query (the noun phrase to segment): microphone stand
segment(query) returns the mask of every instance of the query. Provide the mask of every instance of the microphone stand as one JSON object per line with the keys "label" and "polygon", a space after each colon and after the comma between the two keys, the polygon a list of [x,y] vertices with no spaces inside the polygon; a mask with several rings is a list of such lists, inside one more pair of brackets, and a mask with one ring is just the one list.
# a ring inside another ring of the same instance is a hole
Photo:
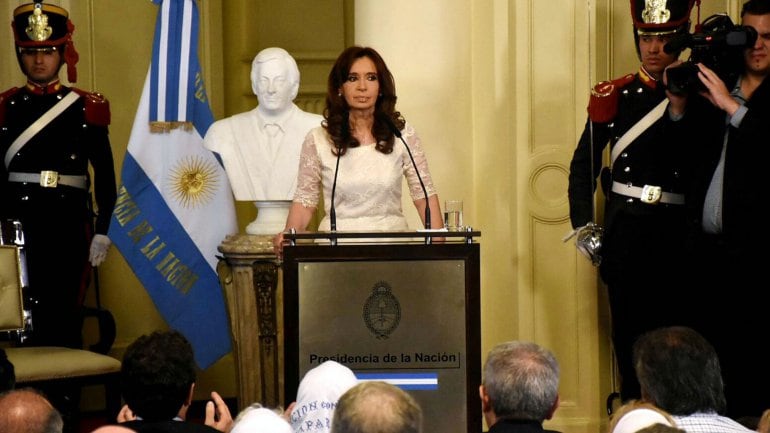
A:
{"label": "microphone stand", "polygon": [[[416,173],[421,187],[425,197],[425,208],[424,217],[425,219],[424,226],[426,230],[431,230],[431,214],[428,194],[416,163],[409,147],[402,135],[402,134],[395,125],[390,118],[386,117],[386,122],[396,137],[398,137],[406,149]],[[432,237],[426,237],[426,243],[432,243]]]}
{"label": "microphone stand", "polygon": [[402,142],[406,149],[417,174],[418,179],[425,197],[426,202],[425,213],[425,221],[424,225],[426,229],[431,229],[431,215],[430,211],[429,200],[425,186],[421,177],[410,149],[405,141],[399,132],[397,136]]}
{"label": "microphone stand", "polygon": [[[334,201],[335,194],[336,188],[338,171],[339,167],[340,157],[339,147],[337,147],[337,156],[334,176],[332,188],[330,207],[330,232],[336,232],[337,228],[336,221],[336,213]],[[337,240],[336,236],[330,239],[331,245],[337,245]]]}

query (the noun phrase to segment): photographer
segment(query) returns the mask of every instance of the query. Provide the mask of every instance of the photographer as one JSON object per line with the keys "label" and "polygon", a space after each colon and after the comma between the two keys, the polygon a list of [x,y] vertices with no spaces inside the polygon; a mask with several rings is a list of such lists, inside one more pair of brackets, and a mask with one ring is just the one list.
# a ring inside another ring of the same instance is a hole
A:
{"label": "photographer", "polygon": [[[665,68],[677,59],[679,52],[666,53],[663,48],[674,36],[688,33],[690,13],[695,0],[670,0],[666,2],[630,0],[637,54],[642,64],[636,73],[595,85],[589,104],[589,118],[571,161],[568,192],[572,227],[579,232],[594,221],[593,199],[595,186],[600,172],[605,195],[604,236],[601,252],[600,274],[608,289],[611,317],[613,346],[621,382],[620,393],[623,401],[641,397],[631,360],[631,347],[636,337],[649,330],[672,323],[681,313],[673,299],[680,293],[681,258],[684,253],[686,225],[683,167],[690,156],[684,149],[686,143],[673,140],[665,130],[666,91],[661,80]],[[602,169],[602,153],[609,143],[612,156],[611,167]]]}
{"label": "photographer", "polygon": [[767,248],[770,237],[763,211],[767,194],[766,165],[770,157],[770,80],[765,79],[770,73],[770,0],[750,0],[743,5],[741,13],[742,25],[754,28],[758,35],[754,44],[743,49],[743,68],[736,80],[725,81],[713,69],[699,63],[697,76],[705,90],[692,94],[672,98],[670,110],[683,135],[681,139],[697,144],[700,149],[693,154],[695,166],[692,189],[687,196],[689,219],[692,224],[691,249],[687,255],[691,260],[693,298],[698,305],[696,326],[717,349],[722,365],[729,416],[735,418],[760,416],[763,410],[770,407],[770,371],[756,351],[758,346],[764,344],[768,336],[766,313],[770,298],[763,270],[770,258]]}

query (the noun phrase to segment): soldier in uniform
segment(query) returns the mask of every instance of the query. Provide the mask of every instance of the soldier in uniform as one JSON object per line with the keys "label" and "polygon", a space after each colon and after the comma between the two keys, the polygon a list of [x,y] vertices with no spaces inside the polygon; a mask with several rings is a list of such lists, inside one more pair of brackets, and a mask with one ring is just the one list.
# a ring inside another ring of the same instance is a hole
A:
{"label": "soldier in uniform", "polygon": [[[69,82],[75,82],[78,56],[72,41],[73,25],[66,10],[58,6],[37,2],[18,6],[14,11],[13,28],[18,62],[28,81],[21,87],[10,89],[0,94],[0,154],[5,159],[0,166],[0,218],[21,222],[25,240],[33,330],[28,342],[33,345],[59,345],[81,348],[82,303],[92,266],[98,266],[105,258],[110,242],[106,235],[116,196],[115,172],[108,134],[110,115],[108,102],[101,95],[62,85],[59,79],[59,69],[66,64]],[[91,189],[93,185],[96,207],[91,207]],[[89,162],[92,169],[93,180],[89,171]]]}
{"label": "soldier in uniform", "polygon": [[[671,315],[682,313],[668,310],[677,304],[678,275],[682,274],[681,258],[685,243],[686,221],[684,202],[685,148],[667,135],[667,95],[662,79],[665,68],[677,60],[679,53],[665,53],[664,46],[675,35],[689,30],[689,15],[695,0],[630,0],[635,39],[641,64],[638,72],[595,85],[589,103],[589,117],[571,161],[568,192],[572,227],[579,231],[595,220],[593,195],[595,186],[601,184],[606,198],[604,212],[604,231],[601,248],[600,275],[607,287],[611,313],[612,339],[621,384],[620,392],[623,401],[641,396],[632,365],[631,350],[634,340],[644,332],[679,320]],[[603,151],[609,143],[611,165],[602,169]]]}

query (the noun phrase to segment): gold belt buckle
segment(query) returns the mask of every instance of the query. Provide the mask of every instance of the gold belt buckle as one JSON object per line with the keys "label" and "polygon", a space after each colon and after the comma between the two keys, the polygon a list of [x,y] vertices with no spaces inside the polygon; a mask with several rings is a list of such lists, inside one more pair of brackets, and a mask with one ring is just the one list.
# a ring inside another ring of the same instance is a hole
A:
{"label": "gold belt buckle", "polygon": [[658,186],[648,185],[644,185],[640,199],[642,202],[650,204],[658,204],[662,196],[662,188]]}
{"label": "gold belt buckle", "polygon": [[59,176],[58,172],[54,171],[45,170],[40,172],[40,183],[41,187],[50,188],[54,188],[58,186],[58,180]]}

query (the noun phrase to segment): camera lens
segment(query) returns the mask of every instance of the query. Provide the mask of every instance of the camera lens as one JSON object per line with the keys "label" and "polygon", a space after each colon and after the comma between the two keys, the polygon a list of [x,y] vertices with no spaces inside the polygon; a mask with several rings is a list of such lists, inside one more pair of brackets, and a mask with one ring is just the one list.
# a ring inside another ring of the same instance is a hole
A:
{"label": "camera lens", "polygon": [[694,63],[686,62],[681,65],[676,67],[666,69],[667,88],[669,91],[677,95],[684,95],[689,93],[692,91],[702,89],[702,84],[697,76],[698,72],[697,66]]}

